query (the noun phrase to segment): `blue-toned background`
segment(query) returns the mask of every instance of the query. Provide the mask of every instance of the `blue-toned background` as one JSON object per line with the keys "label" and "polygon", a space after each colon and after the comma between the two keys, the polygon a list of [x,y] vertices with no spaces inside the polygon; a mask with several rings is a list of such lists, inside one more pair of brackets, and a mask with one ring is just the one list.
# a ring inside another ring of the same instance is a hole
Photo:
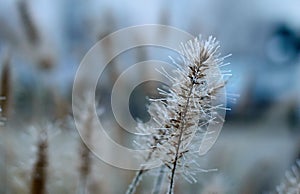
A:
{"label": "blue-toned background", "polygon": [[[200,162],[204,169],[217,168],[218,172],[198,174],[198,184],[188,184],[184,180],[178,181],[177,193],[266,193],[274,190],[285,177],[285,171],[289,169],[300,155],[300,1],[294,0],[281,1],[277,0],[253,1],[223,0],[161,1],[157,0],[151,1],[142,0],[122,1],[72,0],[0,0],[0,39],[1,95],[9,95],[8,101],[1,101],[3,111],[2,116],[7,118],[7,125],[0,128],[0,193],[30,193],[30,179],[25,177],[30,174],[34,152],[31,148],[35,143],[28,131],[33,126],[39,126],[46,121],[52,123],[66,120],[71,116],[72,85],[76,70],[85,54],[98,40],[115,31],[129,26],[147,24],[161,24],[173,26],[188,32],[195,36],[202,34],[204,38],[213,35],[220,41],[222,55],[233,54],[226,61],[232,64],[223,68],[232,70],[232,76],[227,86],[228,106],[232,110],[227,113],[225,125],[215,146]],[[63,124],[58,127],[59,134],[53,135],[53,143],[49,145],[51,166],[47,186],[49,193],[74,193],[77,187],[76,180],[78,165],[78,134],[71,123],[66,128]],[[168,61],[168,55],[175,54],[162,48],[149,47],[131,49],[114,59],[101,77],[96,95],[100,107],[108,112],[99,118],[106,120],[109,134],[118,142],[132,147],[130,139],[114,121],[110,106],[110,94],[113,83],[124,68],[140,61],[152,59]],[[94,158],[92,174],[88,184],[89,193],[124,193],[134,173],[112,167]],[[145,104],[147,96],[155,95],[156,83],[149,83],[135,89],[129,104],[132,117],[148,120]],[[148,193],[152,188],[151,175],[140,187],[139,193]],[[99,55],[109,55],[112,45],[121,43],[112,41],[107,46],[107,50]],[[90,83],[84,80],[83,88]],[[138,72],[136,76],[143,76],[143,72]],[[55,163],[61,161],[58,168]],[[7,65],[10,71],[4,70]]]}

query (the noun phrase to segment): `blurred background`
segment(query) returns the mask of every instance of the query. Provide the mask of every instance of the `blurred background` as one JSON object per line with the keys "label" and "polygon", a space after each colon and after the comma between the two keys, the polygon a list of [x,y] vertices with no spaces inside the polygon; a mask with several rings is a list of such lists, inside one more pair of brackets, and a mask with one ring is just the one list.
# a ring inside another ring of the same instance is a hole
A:
{"label": "blurred background", "polygon": [[[0,100],[3,125],[0,130],[0,193],[33,193],[35,167],[40,158],[38,154],[45,140],[40,131],[47,131],[47,161],[43,167],[47,169],[45,186],[48,193],[74,193],[82,189],[90,193],[124,193],[135,172],[116,168],[105,163],[90,154],[86,155],[72,120],[72,86],[77,67],[84,56],[93,45],[107,35],[117,30],[134,25],[151,24],[169,25],[186,31],[195,36],[202,34],[204,38],[213,35],[220,41],[222,55],[233,54],[225,61],[232,63],[222,69],[230,69],[232,73],[227,89],[228,96],[227,105],[231,110],[227,112],[225,125],[217,142],[209,153],[199,161],[204,169],[218,168],[218,172],[200,173],[196,184],[190,184],[181,179],[177,179],[176,193],[235,193],[250,194],[275,192],[276,186],[285,179],[285,171],[290,169],[300,155],[300,1],[296,0],[281,1],[277,0],[253,1],[223,0],[176,2],[169,0],[162,1],[156,0],[151,1],[139,0],[126,1],[74,0],[0,0],[0,76],[1,96],[6,98]],[[131,138],[115,121],[111,110],[110,97],[113,84],[124,70],[137,62],[153,59],[170,62],[167,55],[176,55],[168,50],[151,46],[131,49],[114,58],[99,80],[96,93],[99,109],[99,119],[104,121],[108,133],[116,142],[128,146],[132,146]],[[151,82],[141,84],[134,90],[128,103],[132,117],[145,121],[149,119],[146,108],[146,96],[157,96],[156,88],[162,83]],[[153,177],[147,175],[136,193],[149,193],[152,187]],[[99,55],[108,56],[113,45],[122,43],[111,40]],[[89,85],[89,79],[82,80],[82,90]],[[140,72],[135,76],[143,76],[146,72]],[[101,146],[101,142],[90,139]],[[89,170],[82,170],[86,164]],[[169,38],[167,33],[161,36]],[[140,34],[137,39],[144,37]],[[83,99],[82,103],[89,103]]]}

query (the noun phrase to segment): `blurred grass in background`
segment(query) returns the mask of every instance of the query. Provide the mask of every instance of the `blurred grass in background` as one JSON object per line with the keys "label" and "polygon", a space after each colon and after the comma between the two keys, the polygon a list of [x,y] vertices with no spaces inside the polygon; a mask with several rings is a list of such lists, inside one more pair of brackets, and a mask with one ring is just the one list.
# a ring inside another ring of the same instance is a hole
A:
{"label": "blurred grass in background", "polygon": [[[6,124],[0,128],[0,193],[32,193],[31,173],[36,160],[36,147],[39,137],[39,129],[48,131],[48,157],[46,190],[50,193],[73,193],[78,190],[79,168],[82,163],[80,141],[70,115],[72,114],[71,103],[73,81],[76,70],[85,54],[97,41],[116,30],[131,26],[153,23],[173,26],[186,31],[196,36],[200,33],[204,36],[215,35],[221,44],[223,54],[232,53],[231,64],[226,69],[231,69],[233,75],[227,87],[228,97],[228,105],[232,110],[227,113],[225,125],[215,146],[200,162],[204,168],[218,168],[218,172],[199,174],[199,183],[191,185],[184,182],[176,186],[176,193],[261,193],[273,191],[284,177],[284,172],[300,157],[300,59],[300,2],[295,0],[279,1],[248,1],[226,0],[175,2],[169,0],[163,1],[106,1],[56,0],[50,1],[26,0],[1,0],[0,5],[0,30],[1,96],[5,96],[6,100],[1,100],[2,114],[7,120]],[[113,60],[100,78],[95,97],[106,113],[98,117],[105,122],[108,134],[117,142],[127,146],[132,146],[131,137],[117,125],[111,112],[110,97],[113,84],[124,69],[138,62],[151,59],[168,61],[167,56],[174,54],[160,48],[147,47],[131,49],[121,54]],[[85,187],[91,193],[124,193],[134,173],[109,166],[91,155],[90,169]],[[129,103],[131,113],[136,118],[147,120],[145,96],[157,96],[156,89],[159,83],[154,82],[141,85],[133,92],[132,99]],[[137,193],[147,193],[152,188],[150,175]],[[107,46],[106,50],[98,55],[110,55],[110,48],[115,44],[122,44],[112,40]],[[89,84],[89,80],[83,80],[82,89]],[[233,101],[231,94],[238,94],[240,97]],[[139,72],[136,76],[143,76],[146,72]],[[167,33],[159,36],[169,37]]]}

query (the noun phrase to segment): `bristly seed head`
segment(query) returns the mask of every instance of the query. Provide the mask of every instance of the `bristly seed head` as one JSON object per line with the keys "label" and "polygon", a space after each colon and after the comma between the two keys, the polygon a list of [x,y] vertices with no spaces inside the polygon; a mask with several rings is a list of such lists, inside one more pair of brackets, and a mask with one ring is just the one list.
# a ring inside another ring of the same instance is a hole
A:
{"label": "bristly seed head", "polygon": [[[220,57],[219,48],[219,44],[216,39],[211,37],[207,40],[203,40],[199,37],[189,41],[185,44],[181,44],[181,63],[174,71],[172,76],[170,88],[166,91],[158,90],[164,98],[152,100],[148,111],[152,119],[147,124],[139,123],[137,129],[143,133],[152,133],[152,138],[142,136],[140,145],[151,145],[156,148],[150,151],[150,155],[161,160],[172,171],[171,176],[171,181],[174,177],[175,169],[180,173],[179,169],[183,169],[183,174],[187,179],[194,180],[191,173],[186,169],[197,168],[192,170],[202,171],[195,163],[198,154],[200,145],[204,140],[204,136],[207,131],[207,126],[211,123],[217,122],[216,119],[219,115],[217,110],[226,108],[220,104],[216,105],[212,102],[218,98],[218,94],[223,90],[226,82],[219,68],[223,63],[224,57]],[[169,75],[164,76],[169,77]]]}

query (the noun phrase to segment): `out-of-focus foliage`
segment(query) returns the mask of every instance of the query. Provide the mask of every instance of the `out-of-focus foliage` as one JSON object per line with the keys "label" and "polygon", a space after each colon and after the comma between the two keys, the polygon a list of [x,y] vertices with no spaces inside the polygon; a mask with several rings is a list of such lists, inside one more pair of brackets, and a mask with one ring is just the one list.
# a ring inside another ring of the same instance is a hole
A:
{"label": "out-of-focus foliage", "polygon": [[[228,105],[232,110],[227,113],[226,123],[214,148],[204,157],[199,162],[204,169],[218,168],[217,172],[206,173],[198,175],[198,183],[191,185],[179,180],[174,193],[260,193],[274,191],[284,177],[284,173],[296,160],[300,155],[300,97],[300,2],[296,0],[278,1],[280,0],[250,1],[229,0],[177,1],[147,1],[143,0],[113,1],[50,0],[46,1],[32,0],[1,0],[0,5],[0,80],[1,94],[6,96],[0,102],[2,114],[7,120],[6,124],[0,127],[0,193],[30,193],[32,170],[37,161],[38,145],[40,132],[46,129],[48,133],[46,190],[50,193],[72,193],[76,191],[82,163],[80,155],[82,147],[73,122],[69,117],[72,111],[71,106],[72,85],[76,70],[85,54],[97,41],[116,30],[135,25],[154,23],[174,26],[195,35],[201,34],[205,37],[212,34],[220,41],[223,54],[232,53],[231,64],[226,68],[231,69],[233,75],[227,86],[228,98]],[[108,133],[116,142],[132,147],[132,138],[117,125],[111,112],[110,101],[111,90],[115,81],[126,68],[137,62],[150,59],[155,59],[168,61],[167,56],[173,54],[159,48],[148,47],[132,49],[122,53],[112,61],[99,80],[96,95],[99,105],[106,112],[98,117],[104,121]],[[85,187],[92,193],[124,193],[135,172],[118,169],[108,165],[91,155],[90,172]],[[145,105],[145,95],[156,96],[157,82],[150,85],[142,85],[135,91],[129,104],[132,115],[142,120],[148,119]],[[152,177],[148,176],[136,193],[148,193],[152,188]],[[105,51],[98,56],[111,55],[111,46],[123,43],[110,40]],[[82,90],[90,84],[88,79],[82,81]],[[141,77],[149,71],[136,73]],[[95,140],[98,146],[105,146]],[[161,36],[170,38],[167,33]],[[236,93],[240,96],[234,100]],[[93,69],[88,74],[93,75]]]}

